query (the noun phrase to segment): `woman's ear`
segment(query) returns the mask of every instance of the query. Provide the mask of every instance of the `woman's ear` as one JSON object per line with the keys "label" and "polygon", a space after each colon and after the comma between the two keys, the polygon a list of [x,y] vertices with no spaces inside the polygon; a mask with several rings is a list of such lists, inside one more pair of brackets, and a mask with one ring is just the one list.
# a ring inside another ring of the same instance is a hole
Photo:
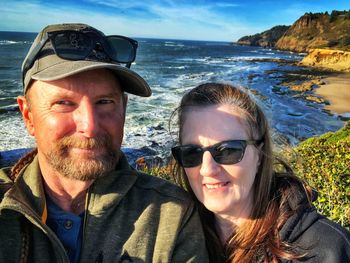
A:
{"label": "woman's ear", "polygon": [[26,97],[24,96],[18,96],[17,99],[17,103],[18,101],[19,108],[22,114],[23,119],[27,129],[30,135],[34,136],[34,129],[33,118],[32,114],[30,110],[30,106],[28,101]]}
{"label": "woman's ear", "polygon": [[263,141],[262,143],[261,143],[257,146],[255,147],[258,149],[258,153],[259,159],[257,165],[259,167],[261,163],[262,157],[263,154],[262,149],[264,145]]}

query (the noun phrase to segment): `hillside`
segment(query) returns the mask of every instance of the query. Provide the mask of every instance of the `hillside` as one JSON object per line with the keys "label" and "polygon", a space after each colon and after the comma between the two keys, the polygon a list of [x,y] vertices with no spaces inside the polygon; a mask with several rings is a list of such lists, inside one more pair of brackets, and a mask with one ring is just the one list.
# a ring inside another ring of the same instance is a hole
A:
{"label": "hillside", "polygon": [[282,50],[286,50],[300,52],[304,52],[316,48],[326,48],[342,50],[350,50],[350,11],[332,11],[331,15],[327,13],[306,13],[296,21],[276,43],[275,48]]}
{"label": "hillside", "polygon": [[277,26],[261,33],[240,38],[237,42],[238,44],[245,45],[268,47],[283,50],[299,52],[307,52],[311,49],[322,48],[350,51],[350,11],[332,11],[330,15],[328,12],[322,13],[306,13],[302,16],[290,26]]}
{"label": "hillside", "polygon": [[289,28],[289,26],[276,26],[272,28],[261,33],[255,34],[256,35],[245,36],[241,38],[237,41],[238,44],[245,45],[253,46],[270,47],[274,47],[276,43],[283,35]]}

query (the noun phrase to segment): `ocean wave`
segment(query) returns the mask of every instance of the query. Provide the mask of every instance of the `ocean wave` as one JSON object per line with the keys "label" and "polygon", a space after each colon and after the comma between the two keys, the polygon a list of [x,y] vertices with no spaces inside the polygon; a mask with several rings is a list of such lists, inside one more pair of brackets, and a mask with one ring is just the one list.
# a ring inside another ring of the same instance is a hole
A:
{"label": "ocean wave", "polygon": [[0,114],[9,112],[10,111],[18,111],[19,109],[18,104],[11,104],[13,105],[0,106]]}
{"label": "ocean wave", "polygon": [[[242,56],[222,57],[223,58],[217,57],[213,57],[193,58],[181,58],[177,59],[177,61],[188,62],[195,62],[207,64],[223,64],[229,62],[238,62],[245,61],[250,62],[255,60],[274,59],[278,60],[283,58],[274,56],[267,56],[270,55],[274,55],[274,53],[269,54],[268,52],[266,55],[248,56]],[[293,59],[293,57],[289,56],[282,59],[287,59],[288,58]]]}
{"label": "ocean wave", "polygon": [[164,44],[164,46],[173,47],[184,47],[184,44],[180,43],[173,42],[169,41],[166,41]]}
{"label": "ocean wave", "polygon": [[170,66],[166,68],[170,69],[185,69],[189,67],[186,66]]}
{"label": "ocean wave", "polygon": [[4,40],[0,40],[0,45],[8,45],[23,44],[30,44],[33,42],[27,41],[20,41]]}

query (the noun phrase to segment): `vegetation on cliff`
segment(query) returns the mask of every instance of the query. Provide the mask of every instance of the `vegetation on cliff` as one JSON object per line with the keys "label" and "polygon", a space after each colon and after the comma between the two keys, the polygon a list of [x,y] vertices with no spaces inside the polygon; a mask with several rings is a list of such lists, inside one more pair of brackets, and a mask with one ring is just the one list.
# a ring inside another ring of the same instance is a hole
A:
{"label": "vegetation on cliff", "polygon": [[328,12],[322,13],[306,13],[302,16],[291,26],[276,26],[271,29],[255,35],[242,37],[238,40],[237,44],[267,47],[273,47],[278,49],[299,52],[306,52],[311,49],[322,48],[336,49],[346,51],[350,51],[350,11],[332,11],[330,15]]}
{"label": "vegetation on cliff", "polygon": [[350,230],[350,121],[343,128],[336,132],[329,132],[317,138],[311,138],[303,142],[294,149],[292,154],[285,154],[285,156],[289,156],[294,170],[298,175],[309,183],[318,193],[318,199],[314,204],[320,212]]}
{"label": "vegetation on cliff", "polygon": [[309,51],[310,49],[319,48],[326,48],[342,50],[350,50],[350,11],[332,11],[331,15],[327,13],[306,13],[296,21],[276,43],[275,48],[282,50],[287,50],[301,52]]}
{"label": "vegetation on cliff", "polygon": [[289,28],[289,26],[285,26],[281,25],[283,26],[276,26],[272,28],[261,33],[255,34],[256,35],[245,36],[241,38],[237,41],[238,44],[245,45],[255,46],[268,47],[274,47],[276,43],[284,34]]}

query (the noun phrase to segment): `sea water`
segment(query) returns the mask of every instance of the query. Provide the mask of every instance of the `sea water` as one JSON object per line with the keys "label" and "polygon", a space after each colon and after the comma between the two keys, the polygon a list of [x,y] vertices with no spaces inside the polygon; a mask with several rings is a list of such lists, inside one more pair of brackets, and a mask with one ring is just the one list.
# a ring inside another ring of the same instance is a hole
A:
{"label": "sea water", "polygon": [[[216,81],[227,82],[247,88],[263,108],[269,119],[273,132],[274,141],[278,144],[288,144],[295,145],[302,140],[330,131],[334,131],[341,127],[344,123],[340,117],[324,110],[324,105],[313,103],[291,93],[283,93],[274,91],[279,75],[286,71],[299,70],[290,63],[279,63],[274,61],[279,59],[287,61],[299,61],[303,55],[299,54],[255,47],[241,46],[226,42],[193,41],[154,39],[137,39],[139,43],[136,61],[130,68],[143,76],[150,85],[153,92],[152,97],[146,98],[129,95],[123,147],[138,148],[145,148],[150,149],[164,157],[168,156],[170,147],[176,144],[176,132],[177,128],[174,120],[170,120],[171,115],[185,92],[202,83]],[[36,34],[32,33],[0,32],[0,151],[21,148],[33,147],[36,142],[27,134],[16,103],[16,97],[22,93],[21,72],[21,64]],[[277,73],[267,74],[268,71]]]}

